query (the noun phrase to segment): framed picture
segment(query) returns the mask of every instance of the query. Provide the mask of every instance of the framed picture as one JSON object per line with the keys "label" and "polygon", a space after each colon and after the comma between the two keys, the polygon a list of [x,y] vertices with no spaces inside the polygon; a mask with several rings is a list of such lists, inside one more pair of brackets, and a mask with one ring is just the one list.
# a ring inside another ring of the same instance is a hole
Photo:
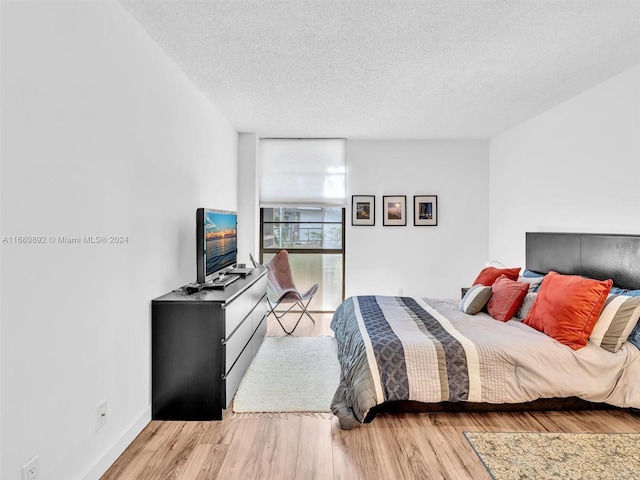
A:
{"label": "framed picture", "polygon": [[371,226],[375,225],[375,196],[371,195],[352,195],[352,225],[362,225]]}
{"label": "framed picture", "polygon": [[437,226],[437,195],[421,195],[419,196],[414,196],[414,226]]}
{"label": "framed picture", "polygon": [[406,196],[383,196],[383,226],[406,226]]}

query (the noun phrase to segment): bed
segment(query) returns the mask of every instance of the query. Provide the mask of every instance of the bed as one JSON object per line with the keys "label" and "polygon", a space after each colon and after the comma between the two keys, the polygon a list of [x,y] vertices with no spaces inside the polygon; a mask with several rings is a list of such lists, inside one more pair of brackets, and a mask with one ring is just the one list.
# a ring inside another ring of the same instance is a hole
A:
{"label": "bed", "polygon": [[[336,310],[331,326],[335,333],[341,370],[341,379],[330,407],[344,430],[372,421],[377,413],[388,411],[470,411],[537,410],[576,408],[623,408],[640,409],[640,350],[630,342],[622,340],[616,348],[608,350],[589,340],[583,347],[572,348],[522,322],[537,299],[533,292],[520,307],[516,316],[509,321],[497,321],[484,311],[471,316],[460,310],[459,300],[378,296],[360,296],[348,298]],[[552,278],[583,278],[602,280],[611,279],[617,294],[640,289],[640,236],[567,233],[526,233],[526,270],[544,276],[548,294]]]}

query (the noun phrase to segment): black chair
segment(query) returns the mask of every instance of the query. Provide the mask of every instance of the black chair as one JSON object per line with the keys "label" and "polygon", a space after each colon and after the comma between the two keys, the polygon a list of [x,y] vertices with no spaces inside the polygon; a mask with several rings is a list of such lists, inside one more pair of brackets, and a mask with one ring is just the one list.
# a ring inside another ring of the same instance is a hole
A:
{"label": "black chair", "polygon": [[[284,331],[288,336],[294,332],[304,315],[306,315],[315,325],[315,321],[308,311],[308,307],[313,297],[319,288],[318,284],[313,285],[308,291],[301,293],[298,291],[293,280],[288,254],[287,250],[280,250],[271,260],[264,265],[267,269],[267,297],[269,304],[270,310],[268,315],[273,314]],[[291,331],[287,331],[280,319],[292,310],[295,306],[299,306],[301,310],[300,316],[295,325]],[[281,304],[292,304],[285,312],[278,315],[276,308]],[[250,258],[255,268],[257,268],[261,266],[250,253]]]}

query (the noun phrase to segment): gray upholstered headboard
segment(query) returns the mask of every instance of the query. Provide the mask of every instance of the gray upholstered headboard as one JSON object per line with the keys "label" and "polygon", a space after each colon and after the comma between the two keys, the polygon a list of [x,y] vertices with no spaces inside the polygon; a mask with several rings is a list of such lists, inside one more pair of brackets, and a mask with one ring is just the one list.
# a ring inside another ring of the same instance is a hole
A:
{"label": "gray upholstered headboard", "polygon": [[581,275],[601,280],[611,278],[617,287],[629,289],[640,289],[640,235],[593,234],[585,233],[548,233],[526,232],[526,268],[539,273],[546,273],[551,270],[566,274]]}

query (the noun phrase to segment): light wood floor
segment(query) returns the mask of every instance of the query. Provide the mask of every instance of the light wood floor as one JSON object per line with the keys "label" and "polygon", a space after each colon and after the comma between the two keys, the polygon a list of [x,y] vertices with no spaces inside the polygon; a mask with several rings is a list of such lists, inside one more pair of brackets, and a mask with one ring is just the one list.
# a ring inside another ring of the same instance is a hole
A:
{"label": "light wood floor", "polygon": [[[152,421],[104,475],[101,480],[126,480],[285,479],[460,479],[487,480],[491,478],[462,434],[467,431],[640,432],[640,415],[612,410],[608,411],[575,412],[403,414],[379,415],[373,422],[350,431],[341,431],[336,420],[329,415],[309,416],[290,414],[235,415],[228,410],[220,422],[180,422]],[[316,326],[304,318],[295,333],[298,337],[332,334],[329,328],[330,315],[315,315]],[[282,335],[279,325],[270,319],[267,335]]]}

